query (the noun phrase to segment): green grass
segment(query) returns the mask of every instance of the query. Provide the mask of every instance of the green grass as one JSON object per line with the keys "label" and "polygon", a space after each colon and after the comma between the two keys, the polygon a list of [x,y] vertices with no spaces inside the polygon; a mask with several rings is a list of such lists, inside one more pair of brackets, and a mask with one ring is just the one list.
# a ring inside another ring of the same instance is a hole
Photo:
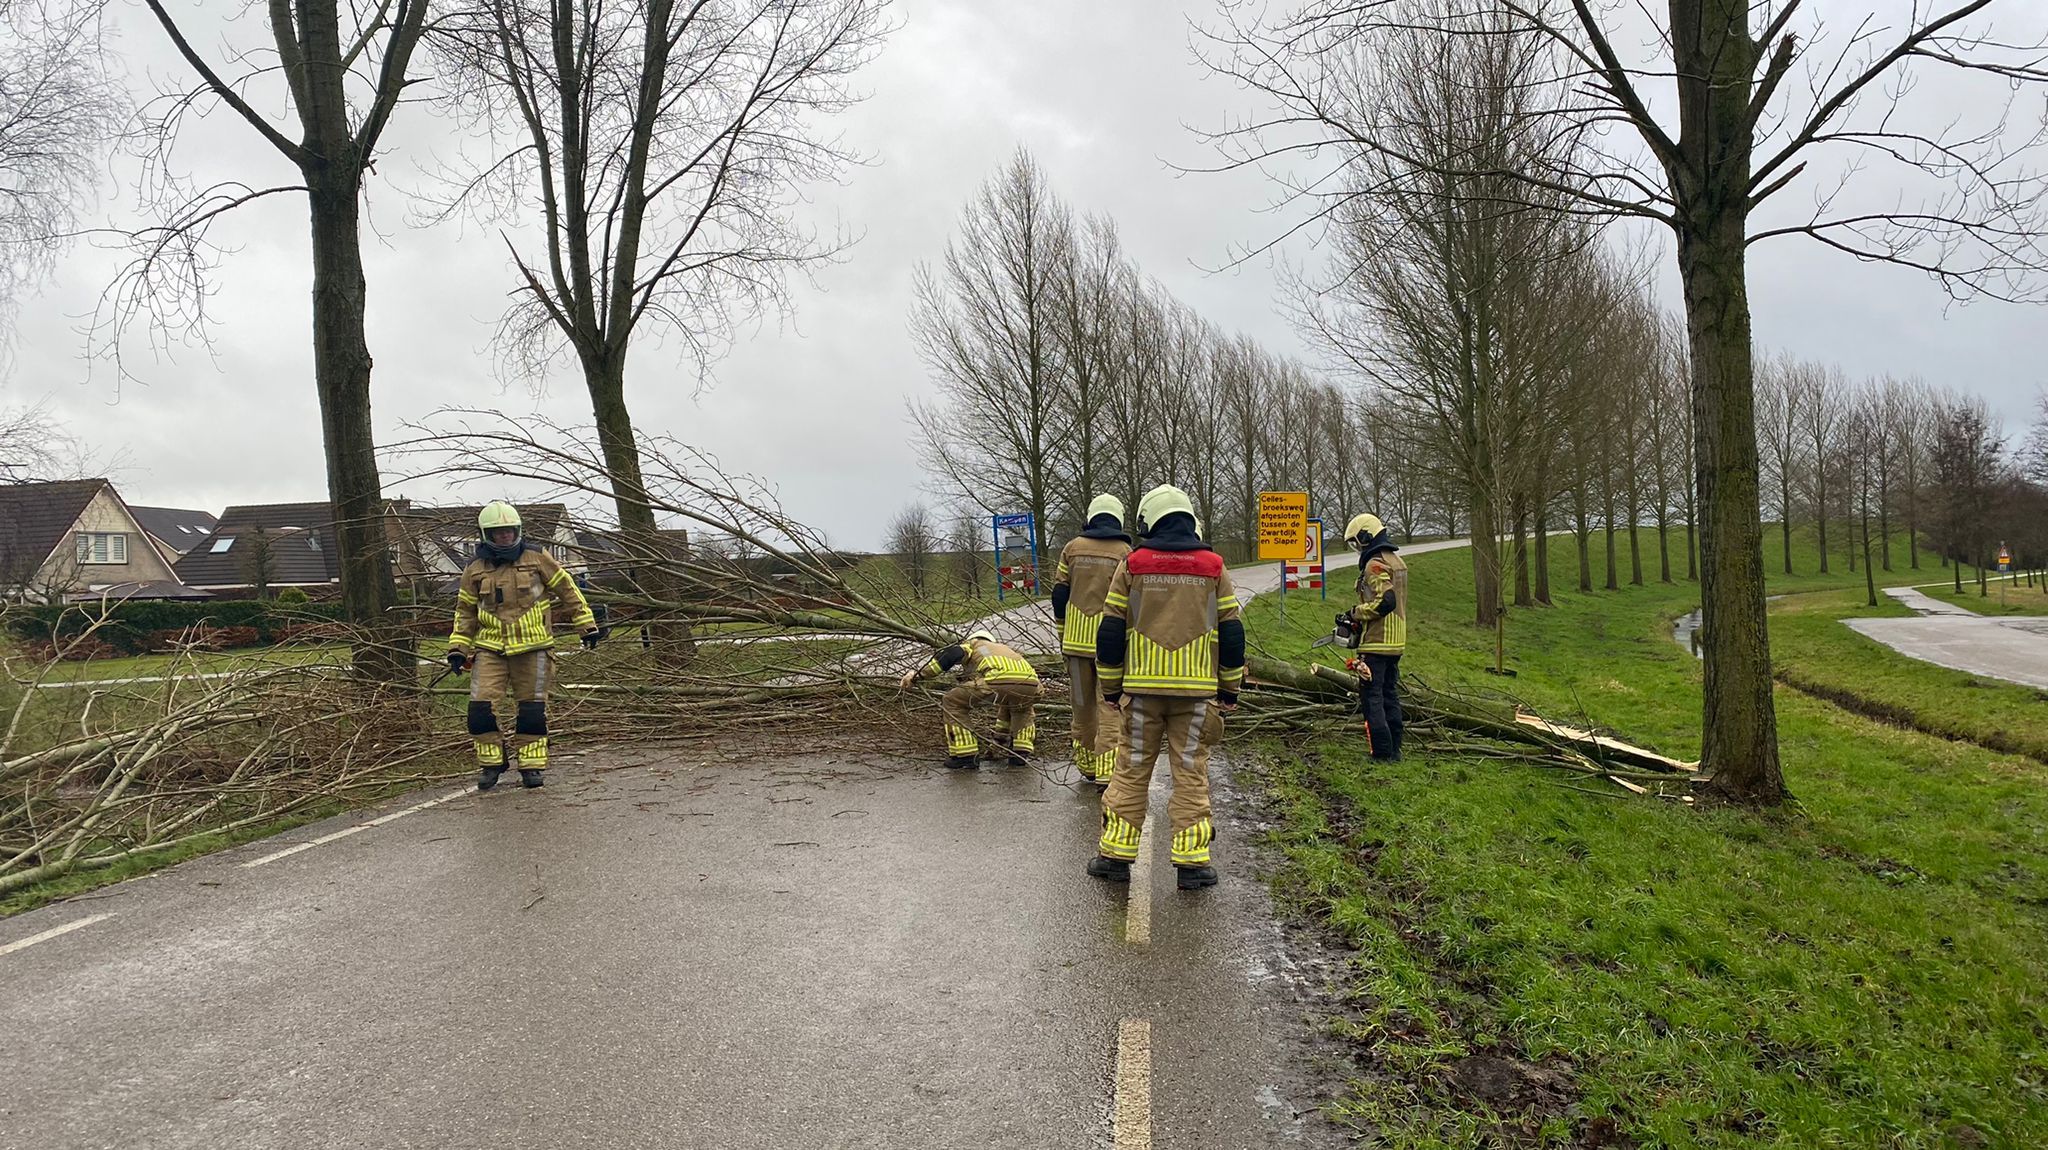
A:
{"label": "green grass", "polygon": [[[1323,741],[1259,768],[1282,814],[1274,839],[1287,860],[1276,881],[1284,901],[1328,922],[1355,950],[1339,1032],[1361,1053],[1359,1081],[1333,1111],[1394,1147],[1584,1144],[1611,1123],[1645,1146],[1917,1147],[2040,1144],[2048,1122],[2048,769],[2029,761],[1874,723],[1784,688],[1777,695],[1782,750],[1797,807],[1769,814],[1578,794],[1529,766],[1412,755],[1404,764],[1371,763],[1355,740]],[[1580,714],[1673,754],[1697,754],[1700,666],[1669,638],[1669,621],[1696,602],[1694,588],[1656,586],[1560,596],[1556,609],[1517,612],[1511,630],[1512,690],[1549,714]],[[1485,671],[1492,640],[1470,627],[1469,553],[1420,555],[1411,562],[1412,638],[1403,673],[1443,685],[1500,688]],[[1299,656],[1328,613],[1264,598],[1250,608],[1252,636],[1276,655]],[[1554,1082],[1487,1103],[1466,1087],[1463,1058],[1502,1053],[1557,1073]],[[1774,577],[1773,592],[1833,590],[1784,604],[1773,628],[1821,621],[1855,639],[1829,616],[1862,575]],[[1559,587],[1576,582],[1570,541],[1555,557]]]}
{"label": "green grass", "polygon": [[2011,615],[2040,616],[2048,615],[2048,584],[2037,577],[2034,586],[2027,586],[2025,579],[2014,580],[2002,578],[1993,579],[1986,588],[1988,594],[1980,595],[1973,578],[1966,578],[1962,593],[1956,594],[1951,583],[1919,587],[1922,592],[1936,599],[1957,605],[1976,613],[1989,616],[2007,616]]}
{"label": "green grass", "polygon": [[1995,750],[2027,755],[2048,764],[2048,692],[1940,667],[1905,656],[1846,627],[1840,619],[1911,613],[1885,597],[1883,609],[1870,609],[1861,590],[1801,596],[1773,605],[1771,624],[1772,655],[1781,680],[1874,718],[1903,724],[1924,732],[1973,741]]}

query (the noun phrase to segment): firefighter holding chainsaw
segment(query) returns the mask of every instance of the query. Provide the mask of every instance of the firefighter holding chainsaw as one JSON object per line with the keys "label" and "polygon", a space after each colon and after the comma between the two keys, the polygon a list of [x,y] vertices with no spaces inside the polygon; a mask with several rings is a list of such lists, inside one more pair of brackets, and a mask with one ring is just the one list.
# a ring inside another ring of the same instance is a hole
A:
{"label": "firefighter holding chainsaw", "polygon": [[997,641],[988,630],[976,630],[959,643],[940,650],[922,666],[903,675],[900,685],[907,690],[921,680],[957,670],[961,681],[941,698],[941,711],[950,769],[973,769],[984,749],[974,729],[973,710],[984,702],[995,703],[994,745],[989,750],[993,757],[1005,758],[1011,766],[1023,766],[1035,748],[1035,707],[1042,688],[1036,671],[1020,652]]}
{"label": "firefighter holding chainsaw", "polygon": [[1337,616],[1337,635],[1358,652],[1352,663],[1360,678],[1360,710],[1370,737],[1372,758],[1383,760],[1400,760],[1404,724],[1399,692],[1399,661],[1405,647],[1408,601],[1408,571],[1382,520],[1371,514],[1361,514],[1351,519],[1344,530],[1344,542],[1359,548],[1358,605]]}
{"label": "firefighter holding chainsaw", "polygon": [[[451,673],[473,672],[467,722],[479,762],[478,790],[491,791],[510,762],[517,764],[523,786],[543,787],[547,756],[546,694],[556,624],[580,631],[585,648],[594,648],[605,634],[570,573],[541,548],[523,538],[520,515],[510,503],[493,501],[478,516],[479,540],[475,558],[462,573],[447,657]],[[511,737],[504,737],[494,704],[509,693],[517,705]]]}

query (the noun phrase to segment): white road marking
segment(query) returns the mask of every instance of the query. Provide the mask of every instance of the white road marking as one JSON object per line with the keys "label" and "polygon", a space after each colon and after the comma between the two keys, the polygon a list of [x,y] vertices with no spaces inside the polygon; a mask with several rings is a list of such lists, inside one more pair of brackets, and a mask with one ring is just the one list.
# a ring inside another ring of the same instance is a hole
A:
{"label": "white road marking", "polygon": [[15,952],[113,917],[112,913],[101,913],[92,915],[52,928],[5,945],[0,945],[0,957]]}
{"label": "white road marking", "polygon": [[466,788],[437,798],[301,843],[241,864],[245,868],[252,868],[282,859],[317,846],[326,844],[387,823],[472,793],[470,789]]}
{"label": "white road marking", "polygon": [[1117,1043],[1113,1090],[1114,1098],[1113,1133],[1115,1150],[1150,1150],[1152,1143],[1150,1116],[1151,1088],[1151,1034],[1149,1021],[1141,1018],[1124,1018],[1120,1023]]}

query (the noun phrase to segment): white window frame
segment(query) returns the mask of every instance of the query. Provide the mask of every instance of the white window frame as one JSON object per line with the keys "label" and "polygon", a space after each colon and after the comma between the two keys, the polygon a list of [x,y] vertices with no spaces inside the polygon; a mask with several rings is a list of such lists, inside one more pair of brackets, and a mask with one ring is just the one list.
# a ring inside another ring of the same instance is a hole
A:
{"label": "white window frame", "polygon": [[77,532],[75,536],[75,559],[79,566],[124,566],[128,564],[127,532]]}

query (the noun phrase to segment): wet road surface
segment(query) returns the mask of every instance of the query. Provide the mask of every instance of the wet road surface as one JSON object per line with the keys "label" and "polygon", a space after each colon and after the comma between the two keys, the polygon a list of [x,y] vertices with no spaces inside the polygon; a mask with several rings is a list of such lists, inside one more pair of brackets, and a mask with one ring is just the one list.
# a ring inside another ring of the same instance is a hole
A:
{"label": "wet road surface", "polygon": [[[1331,1144],[1313,1108],[1338,1075],[1314,1041],[1302,984],[1245,849],[1240,800],[1219,786],[1218,888],[1180,894],[1159,841],[1142,898],[1082,874],[1100,823],[1092,792],[1039,769],[952,773],[899,762],[796,758],[778,762],[589,759],[563,763],[543,791],[435,792],[307,827],[0,923],[0,1147],[790,1147],[1257,1147]],[[1150,941],[1126,941],[1141,903]],[[409,813],[353,834],[335,835],[398,810]]]}
{"label": "wet road surface", "polygon": [[1843,621],[1853,629],[1905,655],[1951,669],[2048,690],[2048,617],[1984,617],[1908,587],[1885,588],[1885,593],[1917,612],[1913,618],[1848,619]]}

